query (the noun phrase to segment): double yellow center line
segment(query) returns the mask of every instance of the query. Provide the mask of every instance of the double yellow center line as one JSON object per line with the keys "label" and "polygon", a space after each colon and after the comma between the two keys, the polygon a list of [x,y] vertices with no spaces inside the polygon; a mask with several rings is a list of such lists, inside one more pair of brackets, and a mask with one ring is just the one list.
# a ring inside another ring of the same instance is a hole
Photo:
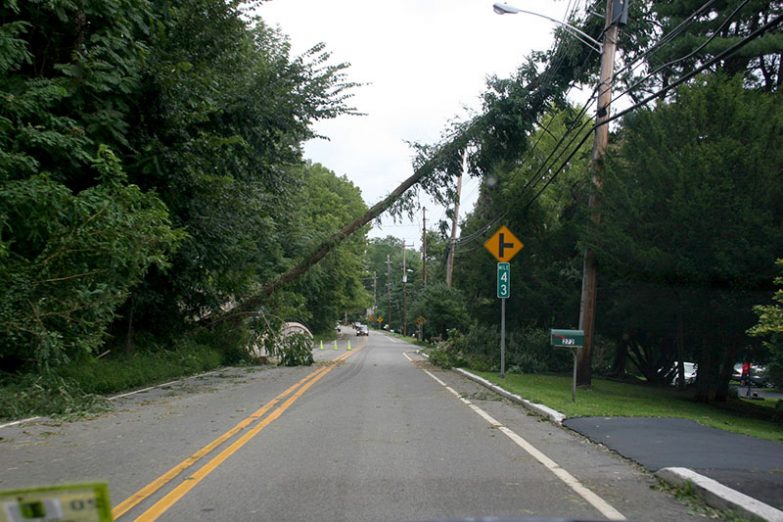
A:
{"label": "double yellow center line", "polygon": [[336,363],[343,361],[361,349],[363,346],[353,351],[344,353],[329,364],[314,371],[287,389],[227,431],[136,492],[113,508],[112,513],[114,519],[120,518],[136,506],[153,495],[163,487],[255,421],[264,417],[261,421],[224,449],[158,501],[135,520],[140,521],[152,521],[157,519],[198,484],[202,480],[267,426],[279,417],[311,387],[333,369]]}

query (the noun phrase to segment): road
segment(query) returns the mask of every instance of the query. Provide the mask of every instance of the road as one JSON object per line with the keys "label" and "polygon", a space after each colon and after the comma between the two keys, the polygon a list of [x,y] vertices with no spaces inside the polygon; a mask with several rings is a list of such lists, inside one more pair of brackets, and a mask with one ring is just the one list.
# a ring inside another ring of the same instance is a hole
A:
{"label": "road", "polygon": [[400,521],[433,520],[472,516],[530,517],[537,516],[589,519],[696,520],[686,506],[655,486],[657,482],[642,470],[582,437],[531,415],[455,373],[431,368],[409,344],[374,331],[369,338],[351,337],[353,351],[343,341],[337,349],[315,350],[319,362],[311,368],[270,368],[230,369],[116,400],[114,411],[90,419],[64,423],[42,422],[0,429],[0,489],[69,482],[102,480],[109,483],[116,520],[257,520]]}

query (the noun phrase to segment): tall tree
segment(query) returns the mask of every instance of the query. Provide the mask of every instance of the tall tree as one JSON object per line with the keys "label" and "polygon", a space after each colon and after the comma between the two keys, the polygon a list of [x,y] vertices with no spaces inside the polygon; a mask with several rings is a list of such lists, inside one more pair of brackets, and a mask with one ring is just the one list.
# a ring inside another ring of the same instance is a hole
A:
{"label": "tall tree", "polygon": [[150,266],[166,267],[168,257],[182,235],[173,231],[167,209],[157,196],[130,183],[117,154],[127,146],[128,96],[139,88],[144,55],[149,3],[142,0],[86,0],[82,2],[7,2],[0,6],[0,166],[0,370],[11,370],[35,361],[39,369],[96,351],[106,339],[107,327],[132,286],[142,278]]}
{"label": "tall tree", "polygon": [[783,234],[779,226],[783,215],[783,184],[780,177],[783,155],[775,144],[783,124],[783,106],[778,96],[743,89],[741,76],[730,80],[722,75],[710,75],[679,91],[676,102],[640,112],[627,120],[617,160],[611,161],[605,188],[604,221],[589,237],[614,287],[608,304],[616,309],[630,311],[625,317],[626,334],[636,332],[644,335],[643,342],[660,348],[673,345],[678,322],[684,323],[684,342],[698,362],[698,397],[703,400],[725,400],[729,378],[737,355],[750,342],[744,333],[752,324],[751,305],[770,284],[775,259],[783,247]]}
{"label": "tall tree", "polygon": [[329,55],[320,44],[299,57],[291,57],[288,39],[258,18],[247,22],[236,2],[216,2],[212,0],[157,2],[156,22],[145,73],[142,97],[138,97],[130,141],[137,152],[128,158],[131,176],[140,186],[156,190],[171,209],[175,223],[188,231],[188,237],[172,261],[172,271],[152,271],[123,310],[129,332],[132,319],[140,328],[170,332],[187,327],[188,321],[220,311],[228,303],[240,300],[287,267],[285,223],[293,219],[300,181],[291,168],[301,163],[301,142],[314,136],[310,126],[313,121],[353,111],[346,104],[351,83],[344,80],[345,64],[329,65]]}
{"label": "tall tree", "polygon": [[[298,318],[305,321],[315,331],[323,332],[331,329],[344,314],[357,312],[363,316],[366,310],[371,304],[371,298],[365,287],[365,252],[367,245],[367,226],[342,243],[287,290],[286,294],[295,293],[302,295],[303,307]],[[321,165],[308,163],[297,169],[303,179],[303,185],[295,198],[292,226],[285,233],[287,240],[284,246],[287,257],[296,259],[322,241],[343,223],[355,218],[368,210],[359,189],[345,177],[339,177]]]}

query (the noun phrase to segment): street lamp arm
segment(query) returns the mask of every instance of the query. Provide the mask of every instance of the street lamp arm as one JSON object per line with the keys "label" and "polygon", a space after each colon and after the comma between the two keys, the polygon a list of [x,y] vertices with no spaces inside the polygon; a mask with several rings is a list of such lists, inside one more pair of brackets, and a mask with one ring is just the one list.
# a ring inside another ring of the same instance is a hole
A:
{"label": "street lamp arm", "polygon": [[498,14],[510,14],[523,13],[545,19],[562,27],[573,35],[583,43],[600,54],[602,51],[603,45],[598,41],[583,31],[571,25],[554,18],[538,13],[522,9],[503,3],[494,3],[493,10]]}

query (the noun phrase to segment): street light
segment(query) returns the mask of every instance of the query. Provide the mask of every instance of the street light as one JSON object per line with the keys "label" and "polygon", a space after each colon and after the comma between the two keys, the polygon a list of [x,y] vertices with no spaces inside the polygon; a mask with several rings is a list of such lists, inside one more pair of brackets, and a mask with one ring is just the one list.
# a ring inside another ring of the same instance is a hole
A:
{"label": "street light", "polygon": [[[597,89],[598,98],[593,148],[591,156],[592,180],[596,189],[589,196],[588,207],[594,224],[600,223],[601,216],[598,202],[599,190],[603,184],[601,178],[604,157],[608,146],[608,126],[605,122],[609,117],[616,45],[619,35],[620,27],[627,24],[629,0],[607,0],[606,19],[603,37],[603,45],[577,28],[555,19],[511,6],[507,4],[495,3],[492,7],[497,14],[514,14],[520,12],[547,19],[561,26],[575,36],[583,43],[601,54],[600,82]],[[583,263],[583,275],[580,302],[579,329],[584,332],[584,343],[578,357],[577,385],[590,385],[592,372],[591,364],[596,305],[597,283],[597,265],[594,252],[589,246],[585,251]]]}
{"label": "street light", "polygon": [[578,28],[556,19],[542,14],[518,8],[505,3],[494,3],[493,8],[494,12],[500,15],[522,13],[542,18],[559,25],[569,32],[586,45],[600,54],[603,52],[603,45],[598,41]]}

